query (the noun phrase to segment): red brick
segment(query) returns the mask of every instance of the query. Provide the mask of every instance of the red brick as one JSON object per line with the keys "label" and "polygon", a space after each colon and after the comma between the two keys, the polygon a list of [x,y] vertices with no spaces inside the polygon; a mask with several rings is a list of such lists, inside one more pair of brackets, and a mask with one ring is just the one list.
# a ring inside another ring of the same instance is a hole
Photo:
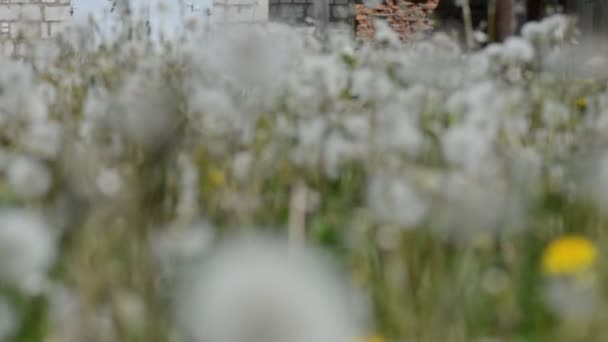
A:
{"label": "red brick", "polygon": [[411,38],[412,34],[412,26],[421,29],[428,30],[432,28],[429,18],[432,13],[437,6],[439,0],[427,0],[426,2],[414,4],[408,0],[384,0],[386,1],[382,4],[369,8],[360,3],[356,5],[356,36],[363,39],[372,39],[375,32],[373,26],[373,20],[381,18],[388,21],[389,25],[397,32],[402,40],[407,40]]}

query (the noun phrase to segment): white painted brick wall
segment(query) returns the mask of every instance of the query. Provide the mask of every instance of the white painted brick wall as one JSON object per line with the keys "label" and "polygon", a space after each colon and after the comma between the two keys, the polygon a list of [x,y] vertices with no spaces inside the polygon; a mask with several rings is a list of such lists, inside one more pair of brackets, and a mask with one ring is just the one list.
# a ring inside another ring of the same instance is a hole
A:
{"label": "white painted brick wall", "polygon": [[22,36],[33,39],[48,39],[62,30],[66,22],[71,18],[71,0],[0,0],[0,54],[7,54],[11,55],[18,54],[23,51],[23,44],[18,43],[18,38]]}
{"label": "white painted brick wall", "polygon": [[[19,54],[23,49],[22,44],[17,44],[18,38],[22,36],[37,39],[48,39],[63,31],[72,14],[72,0],[0,0],[0,54],[4,53]],[[186,5],[191,5],[193,11],[192,15],[205,15],[203,8],[204,3],[212,4],[210,11],[210,22],[220,24],[233,24],[264,23],[268,21],[269,7],[269,0],[170,0],[174,1],[182,1]]]}
{"label": "white painted brick wall", "polygon": [[211,22],[214,23],[260,23],[268,21],[269,4],[268,0],[214,0],[211,11]]}
{"label": "white painted brick wall", "polygon": [[[69,6],[44,6],[43,11],[44,9],[44,20],[49,22],[58,21],[67,21],[71,15],[71,11]],[[52,1],[50,0],[42,0],[45,1]]]}

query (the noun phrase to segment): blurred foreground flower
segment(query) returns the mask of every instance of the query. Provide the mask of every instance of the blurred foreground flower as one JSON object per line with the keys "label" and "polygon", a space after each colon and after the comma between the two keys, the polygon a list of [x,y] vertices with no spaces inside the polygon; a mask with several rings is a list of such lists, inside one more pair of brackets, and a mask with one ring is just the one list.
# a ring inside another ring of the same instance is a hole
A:
{"label": "blurred foreground flower", "polygon": [[331,269],[313,252],[307,249],[289,250],[286,242],[280,239],[262,238],[258,236],[249,236],[224,243],[200,272],[191,272],[185,283],[178,308],[178,316],[184,332],[188,337],[198,341],[231,342],[311,342],[324,342],[347,341],[350,336],[357,336],[356,319],[348,299],[350,293]]}
{"label": "blurred foreground flower", "polygon": [[41,198],[47,194],[52,185],[52,177],[50,171],[45,164],[27,156],[19,156],[12,163],[8,171],[8,178],[14,192],[22,199],[29,200]]}
{"label": "blurred foreground flower", "polygon": [[40,288],[56,254],[53,234],[42,218],[30,211],[19,209],[1,209],[0,214],[0,278],[4,284],[18,287],[26,291],[38,292]]}

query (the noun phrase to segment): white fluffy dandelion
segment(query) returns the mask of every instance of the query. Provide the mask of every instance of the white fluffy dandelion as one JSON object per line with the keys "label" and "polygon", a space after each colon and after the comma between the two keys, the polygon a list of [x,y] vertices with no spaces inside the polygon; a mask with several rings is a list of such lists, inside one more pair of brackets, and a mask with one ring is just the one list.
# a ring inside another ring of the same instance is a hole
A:
{"label": "white fluffy dandelion", "polygon": [[115,114],[115,124],[130,140],[146,148],[157,148],[164,145],[172,138],[177,119],[177,114],[175,110],[176,100],[165,86],[159,76],[154,74],[153,68],[160,68],[152,65],[127,79],[118,99],[118,110]]}
{"label": "white fluffy dandelion", "polygon": [[27,287],[28,289],[39,288],[42,279],[52,264],[55,256],[54,238],[51,230],[39,215],[29,211],[18,209],[1,209],[0,214],[0,278],[3,282],[21,287]]}
{"label": "white fluffy dandelion", "polygon": [[14,192],[20,197],[27,200],[40,198],[47,194],[51,187],[52,183],[51,173],[46,165],[32,158],[25,156],[20,156],[13,160],[8,170],[8,178]]}
{"label": "white fluffy dandelion", "polygon": [[409,228],[418,225],[427,215],[430,208],[429,200],[417,189],[405,179],[392,175],[384,175],[380,174],[371,178],[369,185],[367,202],[372,214],[379,223],[396,225]]}
{"label": "white fluffy dandelion", "polygon": [[193,340],[221,342],[325,342],[346,341],[356,333],[356,323],[345,298],[347,291],[324,263],[308,250],[290,254],[283,240],[249,236],[229,242],[223,245],[202,271],[193,273],[181,298],[180,313],[181,322],[186,332]]}
{"label": "white fluffy dandelion", "polygon": [[61,150],[62,144],[62,133],[63,129],[60,123],[51,121],[45,121],[47,120],[33,123],[28,127],[23,143],[27,151],[44,159],[55,159]]}
{"label": "white fluffy dandelion", "polygon": [[519,231],[525,227],[526,209],[525,200],[527,199],[513,188],[514,184],[510,184],[507,180],[494,177],[481,177],[470,174],[454,172],[450,174],[446,174],[435,212],[436,212],[432,219],[437,230],[447,238],[464,241],[470,241],[480,238],[498,235],[507,235]]}
{"label": "white fluffy dandelion", "polygon": [[123,186],[123,180],[118,169],[112,168],[104,168],[99,171],[96,181],[97,187],[101,194],[108,197],[113,197],[117,196],[120,192]]}

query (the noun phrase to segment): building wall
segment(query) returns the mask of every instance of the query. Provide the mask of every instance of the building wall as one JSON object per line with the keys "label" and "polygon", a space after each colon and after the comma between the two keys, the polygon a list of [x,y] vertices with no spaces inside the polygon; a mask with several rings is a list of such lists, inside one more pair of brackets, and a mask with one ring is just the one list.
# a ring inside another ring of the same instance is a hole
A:
{"label": "building wall", "polygon": [[19,45],[17,41],[20,36],[25,36],[35,39],[47,39],[61,30],[64,24],[71,16],[71,0],[0,0],[0,40],[2,45],[2,49],[5,54],[12,55],[19,52]]}
{"label": "building wall", "polygon": [[[269,20],[298,25],[302,25],[306,23],[306,17],[313,18],[313,0],[269,0]],[[330,22],[337,23],[344,23],[354,27],[353,19],[354,17],[354,1],[348,0],[329,0],[330,6]]]}
{"label": "building wall", "polygon": [[268,21],[269,4],[268,0],[214,0],[211,9],[210,18],[212,23],[262,23]]}
{"label": "building wall", "polygon": [[439,4],[440,0],[419,0],[415,1],[407,0],[385,0],[381,3],[373,4],[356,4],[356,37],[361,39],[368,40],[374,38],[376,29],[375,20],[384,20],[397,33],[401,40],[406,41],[417,38],[417,33],[427,32],[433,30],[433,25],[430,19],[433,13]]}
{"label": "building wall", "polygon": [[604,36],[608,35],[608,4],[606,0],[582,1],[568,0],[567,7],[571,12],[578,16],[578,23],[581,30],[584,34],[599,34]]}

